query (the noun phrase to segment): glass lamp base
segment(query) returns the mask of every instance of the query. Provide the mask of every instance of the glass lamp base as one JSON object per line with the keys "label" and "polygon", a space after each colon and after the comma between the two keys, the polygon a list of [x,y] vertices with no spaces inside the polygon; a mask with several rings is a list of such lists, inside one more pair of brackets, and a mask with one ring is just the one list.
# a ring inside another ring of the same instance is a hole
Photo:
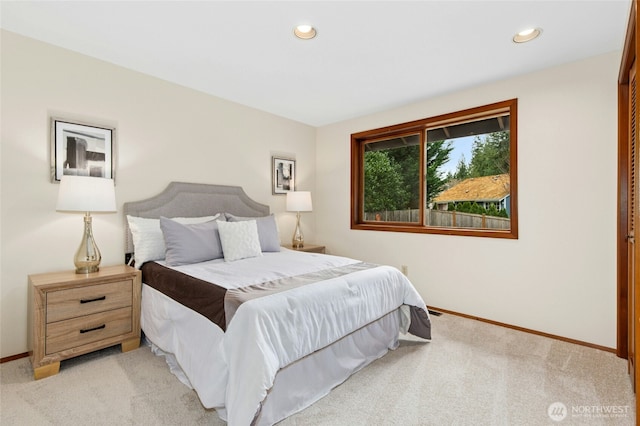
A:
{"label": "glass lamp base", "polygon": [[101,255],[92,234],[92,218],[88,212],[84,217],[84,233],[80,244],[74,258],[74,264],[76,267],[76,274],[87,274],[97,272],[101,261]]}
{"label": "glass lamp base", "polygon": [[80,267],[77,267],[75,271],[77,275],[78,274],[87,274],[97,272],[99,271],[99,266],[97,265],[93,266],[89,266],[85,267],[84,266]]}
{"label": "glass lamp base", "polygon": [[293,235],[292,242],[292,247],[297,249],[302,248],[303,248],[304,244],[304,239],[300,226],[300,212],[297,212],[297,216],[296,227]]}

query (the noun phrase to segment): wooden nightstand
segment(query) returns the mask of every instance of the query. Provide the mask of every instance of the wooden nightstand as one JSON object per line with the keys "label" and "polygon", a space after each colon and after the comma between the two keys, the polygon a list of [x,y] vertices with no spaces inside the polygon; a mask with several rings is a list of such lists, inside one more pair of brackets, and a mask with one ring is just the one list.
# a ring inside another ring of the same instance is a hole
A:
{"label": "wooden nightstand", "polygon": [[325,246],[316,245],[310,244],[305,243],[303,247],[301,248],[294,248],[291,244],[283,245],[285,248],[293,250],[307,252],[320,253],[324,254],[325,252]]}
{"label": "wooden nightstand", "polygon": [[121,343],[123,353],[139,347],[141,334],[140,319],[141,272],[124,264],[116,266],[102,267],[97,273],[77,274],[73,271],[29,275],[29,283],[31,295],[33,353],[31,358],[35,380],[59,373],[60,361]]}

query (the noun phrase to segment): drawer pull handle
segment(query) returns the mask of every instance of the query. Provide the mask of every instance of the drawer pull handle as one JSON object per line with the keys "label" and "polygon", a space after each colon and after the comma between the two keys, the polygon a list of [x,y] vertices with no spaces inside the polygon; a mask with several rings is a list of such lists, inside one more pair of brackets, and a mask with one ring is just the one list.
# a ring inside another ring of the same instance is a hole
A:
{"label": "drawer pull handle", "polygon": [[85,333],[97,330],[106,328],[106,324],[104,324],[91,328],[86,329],[82,329],[81,328],[80,333]]}
{"label": "drawer pull handle", "polygon": [[87,303],[104,300],[106,299],[106,296],[103,296],[99,297],[91,299],[81,299],[80,302],[82,304]]}

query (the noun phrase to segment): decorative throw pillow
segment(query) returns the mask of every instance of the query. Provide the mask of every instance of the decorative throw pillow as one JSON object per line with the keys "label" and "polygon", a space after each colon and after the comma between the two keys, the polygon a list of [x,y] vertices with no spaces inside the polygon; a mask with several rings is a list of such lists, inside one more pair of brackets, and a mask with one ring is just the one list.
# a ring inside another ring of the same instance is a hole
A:
{"label": "decorative throw pillow", "polygon": [[208,222],[192,224],[183,224],[161,216],[160,221],[160,225],[164,238],[166,249],[166,254],[165,259],[168,265],[173,266],[202,262],[223,257],[217,221],[213,220]]}
{"label": "decorative throw pillow", "polygon": [[241,217],[233,215],[229,213],[225,213],[225,216],[229,222],[235,222],[251,220],[255,220],[257,224],[259,240],[262,252],[276,252],[280,251],[280,242],[279,233],[275,216],[272,214],[268,216],[260,217]]}
{"label": "decorative throw pillow", "polygon": [[[166,249],[159,219],[145,218],[127,215],[127,219],[132,236],[134,248],[135,265],[138,270],[146,261],[160,260],[164,259]],[[186,218],[173,218],[171,219],[184,224],[207,222],[218,219],[221,214],[217,214],[213,216]]]}
{"label": "decorative throw pillow", "polygon": [[246,258],[262,256],[260,244],[257,229],[257,225],[255,220],[247,220],[249,221],[230,222],[218,221],[219,233],[225,261],[232,261]]}

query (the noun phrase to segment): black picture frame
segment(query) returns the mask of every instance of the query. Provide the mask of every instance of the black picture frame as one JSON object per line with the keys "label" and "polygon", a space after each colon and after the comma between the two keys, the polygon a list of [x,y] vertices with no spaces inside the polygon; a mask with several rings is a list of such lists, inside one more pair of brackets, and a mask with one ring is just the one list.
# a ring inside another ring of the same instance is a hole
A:
{"label": "black picture frame", "polygon": [[296,162],[294,159],[273,156],[272,159],[272,194],[274,195],[285,194],[291,191],[295,191],[295,184]]}
{"label": "black picture frame", "polygon": [[51,183],[59,183],[63,175],[74,175],[115,179],[115,127],[91,124],[62,118],[51,117]]}

